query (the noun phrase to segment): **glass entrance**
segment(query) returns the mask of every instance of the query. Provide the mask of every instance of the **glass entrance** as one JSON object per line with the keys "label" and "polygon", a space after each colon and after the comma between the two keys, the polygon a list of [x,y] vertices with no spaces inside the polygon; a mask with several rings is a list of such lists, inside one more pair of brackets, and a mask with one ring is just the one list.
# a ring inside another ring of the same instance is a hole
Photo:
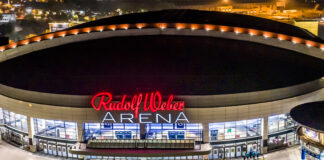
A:
{"label": "glass entrance", "polygon": [[226,147],[225,150],[225,158],[230,158],[231,157],[230,154],[230,147]]}
{"label": "glass entrance", "polygon": [[241,157],[242,155],[242,146],[237,146],[236,149],[236,157]]}
{"label": "glass entrance", "polygon": [[43,144],[43,150],[45,154],[48,154],[48,151],[47,144]]}
{"label": "glass entrance", "polygon": [[214,146],[211,153],[210,157],[213,159],[222,159],[239,158],[246,155],[246,153],[251,152],[256,152],[260,153],[261,146],[259,141],[247,141],[249,142],[244,142],[227,144]]}
{"label": "glass entrance", "polygon": [[67,148],[66,147],[62,147],[62,155],[63,157],[67,157]]}
{"label": "glass entrance", "polygon": [[57,150],[58,156],[62,156],[62,147],[58,145],[57,148]]}
{"label": "glass entrance", "polygon": [[48,154],[52,155],[53,154],[52,149],[52,145],[50,144],[48,144]]}
{"label": "glass entrance", "polygon": [[223,159],[225,157],[224,152],[224,148],[223,147],[217,148],[219,147],[216,147],[212,149],[212,155],[211,159]]}
{"label": "glass entrance", "polygon": [[235,154],[236,156],[235,152],[236,153],[234,145],[233,147],[225,147],[225,158],[235,158]]}
{"label": "glass entrance", "polygon": [[59,142],[57,144],[57,148],[58,156],[67,157],[67,155],[66,150],[67,152],[66,145],[68,144]]}
{"label": "glass entrance", "polygon": [[46,154],[49,154],[57,156],[64,157],[76,158],[78,157],[77,155],[69,154],[68,151],[68,147],[70,147],[76,143],[72,143],[58,142],[53,140],[49,140],[37,138],[36,139],[37,150],[42,152]]}

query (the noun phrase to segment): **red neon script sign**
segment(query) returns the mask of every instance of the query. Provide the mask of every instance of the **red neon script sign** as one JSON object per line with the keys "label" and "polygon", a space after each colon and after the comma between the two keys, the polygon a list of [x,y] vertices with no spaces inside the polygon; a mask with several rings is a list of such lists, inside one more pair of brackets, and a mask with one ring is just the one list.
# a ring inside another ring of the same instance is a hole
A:
{"label": "red neon script sign", "polygon": [[[183,101],[179,102],[173,102],[174,96],[173,94],[169,96],[167,101],[162,101],[162,96],[160,92],[156,92],[146,93],[144,94],[140,93],[136,95],[134,95],[130,101],[126,101],[126,95],[122,95],[122,100],[119,102],[112,102],[112,94],[108,92],[102,92],[93,96],[92,101],[91,99],[91,104],[94,109],[98,111],[103,107],[105,111],[133,111],[135,115],[135,118],[138,118],[140,107],[143,101],[143,110],[146,112],[168,111],[183,111],[185,105]],[[95,104],[95,100],[98,98],[100,99],[98,104]]]}

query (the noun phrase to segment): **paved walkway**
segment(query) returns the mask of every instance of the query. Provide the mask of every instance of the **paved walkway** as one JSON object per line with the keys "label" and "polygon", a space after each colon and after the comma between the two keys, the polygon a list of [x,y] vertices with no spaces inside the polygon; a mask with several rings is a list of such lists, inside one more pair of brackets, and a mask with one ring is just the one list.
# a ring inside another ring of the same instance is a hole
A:
{"label": "paved walkway", "polygon": [[301,152],[300,145],[293,147],[278,151],[271,153],[265,155],[265,159],[268,160],[301,160]]}
{"label": "paved walkway", "polygon": [[[264,157],[265,160],[301,160],[301,156],[300,147],[298,144],[298,146],[292,147],[282,150],[281,150],[266,154],[263,156],[260,156],[258,160],[262,160],[263,157]],[[243,158],[239,158],[237,159],[233,159],[236,160],[243,160]],[[254,160],[252,159],[246,159],[249,160]],[[231,160],[233,160],[232,158]]]}
{"label": "paved walkway", "polygon": [[[11,145],[3,141],[0,145],[0,159],[3,160],[50,160],[59,159],[59,157],[55,157],[51,156],[45,157],[44,155],[34,154]],[[301,155],[300,150],[300,146],[297,146],[286,149],[267,154],[264,156],[265,160],[300,160]],[[262,157],[260,157],[259,160],[262,160]],[[238,160],[242,160],[242,158],[240,159],[236,159]]]}
{"label": "paved walkway", "polygon": [[16,147],[7,143],[3,141],[2,141],[0,145],[0,159],[3,160],[55,160],[52,158],[46,157],[35,154],[32,153]]}

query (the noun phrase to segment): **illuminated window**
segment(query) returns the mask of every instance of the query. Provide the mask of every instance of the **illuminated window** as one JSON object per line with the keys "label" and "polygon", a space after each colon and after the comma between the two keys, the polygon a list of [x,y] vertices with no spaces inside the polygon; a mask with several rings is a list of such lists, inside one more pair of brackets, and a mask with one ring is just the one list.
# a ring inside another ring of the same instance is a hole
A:
{"label": "illuminated window", "polygon": [[73,122],[67,122],[56,120],[48,120],[35,118],[34,121],[34,126],[35,134],[37,135],[49,137],[64,139],[69,139],[76,140],[77,138],[77,123]]}
{"label": "illuminated window", "polygon": [[241,138],[256,136],[261,136],[261,119],[252,119],[250,120],[245,120],[229,122],[211,123],[209,125],[210,140],[212,141],[216,141]]}
{"label": "illuminated window", "polygon": [[27,117],[23,115],[17,114],[13,112],[10,112],[6,110],[2,110],[2,112],[0,112],[0,114],[2,114],[3,119],[3,123],[9,126],[24,132],[28,132],[27,121]]}
{"label": "illuminated window", "polygon": [[197,141],[202,141],[202,125],[198,123],[152,123],[146,125],[146,139],[194,139]]}
{"label": "illuminated window", "polygon": [[87,123],[83,124],[83,135],[85,140],[92,139],[140,139],[140,127],[138,123]]}
{"label": "illuminated window", "polygon": [[312,139],[313,140],[318,142],[319,140],[319,136],[318,132],[316,132],[310,129],[306,128],[305,127],[305,132],[304,132],[306,136]]}
{"label": "illuminated window", "polygon": [[268,119],[268,133],[272,133],[280,131],[294,127],[297,125],[295,121],[294,122],[288,114],[279,114],[281,115],[277,115],[269,116]]}

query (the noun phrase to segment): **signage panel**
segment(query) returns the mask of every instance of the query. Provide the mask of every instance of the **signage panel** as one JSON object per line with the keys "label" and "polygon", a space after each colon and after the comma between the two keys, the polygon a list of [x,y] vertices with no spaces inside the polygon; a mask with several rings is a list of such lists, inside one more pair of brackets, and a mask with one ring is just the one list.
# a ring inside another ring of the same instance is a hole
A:
{"label": "signage panel", "polygon": [[98,111],[102,110],[107,111],[103,119],[102,123],[190,123],[184,112],[185,105],[184,101],[174,101],[174,95],[170,95],[164,101],[161,93],[157,91],[157,92],[135,94],[134,96],[128,97],[127,95],[123,95],[119,101],[116,101],[111,93],[107,92],[101,92],[93,96],[91,100],[91,104],[94,109]]}

